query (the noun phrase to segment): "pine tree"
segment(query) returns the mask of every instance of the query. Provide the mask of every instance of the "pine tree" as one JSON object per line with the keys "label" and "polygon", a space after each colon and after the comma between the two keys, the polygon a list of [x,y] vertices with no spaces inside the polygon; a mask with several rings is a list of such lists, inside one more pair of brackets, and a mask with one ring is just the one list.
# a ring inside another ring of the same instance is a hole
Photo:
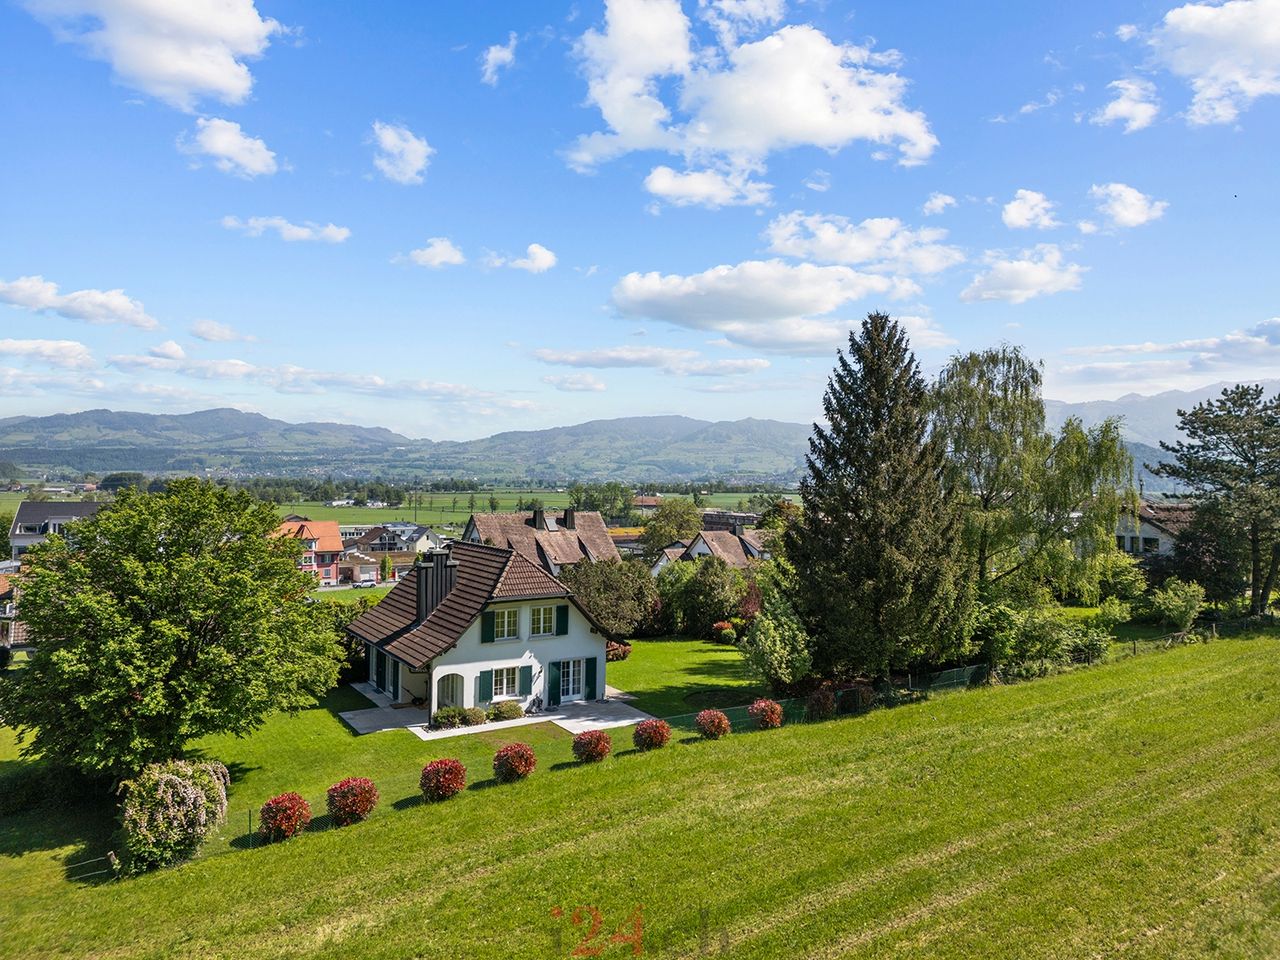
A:
{"label": "pine tree", "polygon": [[902,328],[885,314],[871,313],[850,339],[847,356],[841,351],[824,397],[825,427],[815,424],[800,490],[805,515],[788,532],[788,553],[796,567],[799,608],[814,642],[815,667],[827,675],[864,673],[879,678],[893,669],[924,662],[939,662],[959,655],[965,642],[971,591],[960,570],[961,522],[951,491],[946,487],[946,461],[940,439],[931,434],[927,388]]}

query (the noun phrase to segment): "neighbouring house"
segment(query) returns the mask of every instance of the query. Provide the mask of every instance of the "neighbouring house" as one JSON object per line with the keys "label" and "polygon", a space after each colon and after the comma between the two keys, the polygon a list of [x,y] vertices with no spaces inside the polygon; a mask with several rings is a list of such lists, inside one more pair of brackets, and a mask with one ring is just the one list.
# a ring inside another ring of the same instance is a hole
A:
{"label": "neighbouring house", "polygon": [[650,574],[656,577],[662,569],[671,563],[680,561],[689,545],[686,541],[676,540],[664,547],[651,567]]}
{"label": "neighbouring house", "polygon": [[44,541],[50,534],[60,534],[66,524],[94,515],[100,508],[100,504],[90,502],[24,501],[18,505],[9,533],[11,548],[11,559],[17,559],[33,546]]}
{"label": "neighbouring house", "polygon": [[349,548],[344,554],[338,566],[338,578],[341,583],[377,583],[381,581],[381,559]]}
{"label": "neighbouring house", "polygon": [[345,552],[337,521],[315,521],[294,515],[282,522],[275,532],[275,536],[290,537],[303,543],[304,551],[298,562],[298,568],[313,574],[322,585],[330,586],[339,583],[339,564]]}
{"label": "neighbouring house", "polygon": [[440,546],[442,541],[439,535],[432,531],[429,527],[405,521],[393,521],[372,528],[353,541],[344,541],[364,552],[384,553],[393,552],[420,552]]}
{"label": "neighbouring house", "polygon": [[1136,526],[1132,514],[1122,513],[1117,525],[1116,544],[1119,549],[1134,555],[1167,555],[1173,553],[1177,534],[1193,520],[1194,506],[1188,502],[1144,499],[1139,503]]}
{"label": "neighbouring house", "polygon": [[26,632],[24,627],[16,617],[16,588],[10,575],[0,575],[0,646],[9,648],[26,645]]}
{"label": "neighbouring house", "polygon": [[676,541],[664,548],[651,567],[651,573],[655,576],[671,562],[689,561],[705,556],[717,556],[732,568],[745,569],[754,561],[770,559],[770,553],[765,534],[758,530],[747,530],[740,525],[730,530],[702,530],[686,545],[681,541]]}
{"label": "neighbouring house", "polygon": [[486,543],[515,550],[539,564],[554,577],[564,568],[582,560],[620,560],[620,555],[599,512],[566,508],[559,517],[540,508],[531,512],[475,514],[468,521],[462,539],[469,542]]}
{"label": "neighbouring house", "polygon": [[762,521],[761,514],[711,509],[707,509],[702,512],[702,529],[706,531],[731,531],[738,527],[751,527],[758,526]]}
{"label": "neighbouring house", "polygon": [[531,559],[514,549],[469,542],[453,542],[444,548],[419,554],[413,567],[381,601],[348,626],[349,635],[366,645],[370,684],[396,702],[419,702],[433,713],[444,706],[485,707],[501,700],[516,700],[526,709],[534,697],[550,708],[569,701],[604,698],[608,636],[579,605],[568,588]]}
{"label": "neighbouring house", "polygon": [[632,500],[632,511],[645,515],[654,513],[661,504],[663,497],[656,495],[635,495]]}

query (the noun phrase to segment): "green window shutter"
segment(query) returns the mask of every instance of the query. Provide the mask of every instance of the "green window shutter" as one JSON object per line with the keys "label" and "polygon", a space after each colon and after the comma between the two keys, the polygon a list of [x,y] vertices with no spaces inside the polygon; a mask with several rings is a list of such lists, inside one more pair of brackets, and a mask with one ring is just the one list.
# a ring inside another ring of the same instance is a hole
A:
{"label": "green window shutter", "polygon": [[492,643],[495,639],[495,615],[493,611],[484,611],[481,616],[481,643]]}
{"label": "green window shutter", "polygon": [[560,636],[567,635],[569,628],[569,606],[566,604],[556,606],[555,635]]}
{"label": "green window shutter", "polygon": [[479,685],[478,702],[488,702],[492,700],[493,692],[493,670],[484,670],[479,675]]}
{"label": "green window shutter", "polygon": [[552,661],[547,664],[545,669],[546,683],[546,703],[548,707],[555,707],[561,704],[561,666],[559,661]]}
{"label": "green window shutter", "polygon": [[597,658],[587,658],[584,665],[585,669],[584,691],[585,699],[589,700],[593,700],[597,699]]}
{"label": "green window shutter", "polygon": [[532,691],[532,666],[528,665],[524,665],[519,668],[518,686],[518,695],[523,697],[531,695]]}

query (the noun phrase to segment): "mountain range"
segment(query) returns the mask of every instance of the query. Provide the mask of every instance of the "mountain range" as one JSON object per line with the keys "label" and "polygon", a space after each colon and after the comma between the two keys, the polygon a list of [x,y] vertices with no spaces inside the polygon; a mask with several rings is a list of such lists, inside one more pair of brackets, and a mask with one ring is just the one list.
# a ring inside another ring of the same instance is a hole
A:
{"label": "mountain range", "polygon": [[[37,417],[19,416],[0,419],[0,459],[37,472],[139,470],[150,473],[185,472],[237,475],[381,476],[389,479],[463,477],[489,482],[561,484],[573,480],[619,479],[629,482],[716,479],[741,482],[795,482],[801,471],[812,425],[760,419],[715,422],[680,416],[646,416],[594,421],[542,430],[506,432],[471,441],[435,441],[410,438],[386,429],[335,423],[291,423],[227,407],[184,414],[154,414],[101,410]],[[1167,482],[1140,468],[1161,458],[1159,443],[1177,437],[1177,412],[1218,393],[1225,383],[1190,391],[1171,391],[1149,396],[1130,394],[1115,400],[1070,403],[1046,400],[1046,417],[1053,428],[1074,416],[1090,427],[1113,415],[1120,418],[1144,486],[1153,492],[1167,488]],[[1268,390],[1280,386],[1280,381],[1265,381]]]}

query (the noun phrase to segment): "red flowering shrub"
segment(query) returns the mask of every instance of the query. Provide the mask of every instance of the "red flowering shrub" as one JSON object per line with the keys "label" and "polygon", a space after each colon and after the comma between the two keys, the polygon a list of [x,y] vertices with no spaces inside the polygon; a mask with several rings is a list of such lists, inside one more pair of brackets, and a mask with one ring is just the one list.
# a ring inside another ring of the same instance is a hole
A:
{"label": "red flowering shrub", "polygon": [[611,753],[612,743],[610,736],[603,730],[585,731],[575,736],[572,745],[573,754],[577,760],[584,763],[601,761]]}
{"label": "red flowering shrub", "polygon": [[712,630],[712,636],[723,643],[735,643],[737,634],[732,623],[726,620],[713,623]]}
{"label": "red flowering shrub", "polygon": [[333,823],[338,826],[345,826],[367,819],[378,802],[378,793],[373,782],[365,777],[349,777],[330,787],[327,793],[327,809]]}
{"label": "red flowering shrub", "polygon": [[659,719],[648,719],[638,724],[633,731],[633,744],[639,751],[646,751],[663,747],[668,743],[671,735],[671,728],[667,722]]}
{"label": "red flowering shrub", "polygon": [[757,721],[760,729],[772,729],[780,727],[783,722],[783,707],[775,701],[765,698],[761,698],[752,703],[748,708],[748,715]]}
{"label": "red flowering shrub", "polygon": [[714,709],[706,709],[697,714],[695,718],[695,724],[700,734],[706,739],[717,740],[731,733],[731,725],[729,719],[722,711]]}
{"label": "red flowering shrub", "polygon": [[526,778],[536,767],[536,755],[529,745],[522,743],[513,743],[500,748],[496,753],[493,760],[494,777],[500,782],[507,783]]}
{"label": "red flowering shrub", "polygon": [[259,816],[259,833],[269,843],[278,842],[289,839],[304,830],[312,819],[312,813],[308,802],[296,792],[288,792],[272,798],[262,805]]}
{"label": "red flowering shrub", "polygon": [[458,759],[444,758],[430,762],[423,768],[420,779],[420,788],[425,799],[429,802],[442,801],[453,796],[466,787],[466,769]]}

